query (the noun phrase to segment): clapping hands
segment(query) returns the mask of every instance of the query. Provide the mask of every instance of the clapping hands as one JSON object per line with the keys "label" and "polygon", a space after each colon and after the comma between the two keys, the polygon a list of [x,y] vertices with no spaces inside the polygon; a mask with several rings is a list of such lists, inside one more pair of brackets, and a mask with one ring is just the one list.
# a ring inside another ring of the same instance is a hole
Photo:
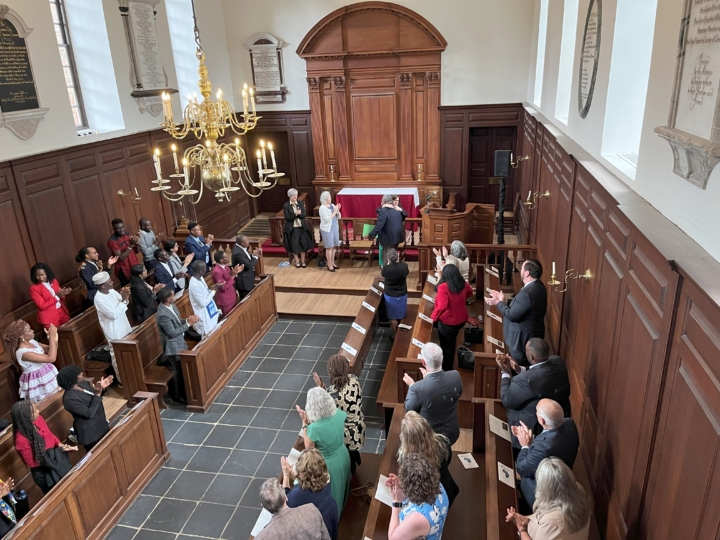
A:
{"label": "clapping hands", "polygon": [[513,507],[507,508],[507,512],[506,522],[514,522],[519,532],[526,529],[529,522],[529,518],[518,513]]}
{"label": "clapping hands", "polygon": [[491,290],[489,292],[490,296],[491,294],[490,298],[485,297],[485,302],[489,305],[493,306],[499,303],[504,302],[504,292]]}
{"label": "clapping hands", "polygon": [[302,421],[304,427],[308,425],[307,417],[307,413],[297,405],[296,404],[296,409]]}
{"label": "clapping hands", "polygon": [[401,502],[405,500],[405,496],[400,487],[399,479],[394,473],[390,473],[385,483],[386,487],[390,489],[392,496],[393,502]]}
{"label": "clapping hands", "polygon": [[528,446],[531,444],[534,438],[534,434],[532,432],[524,423],[525,422],[520,421],[521,426],[511,426],[511,430],[514,436],[518,438],[518,440],[523,447]]}
{"label": "clapping hands", "polygon": [[321,378],[320,377],[316,372],[313,372],[313,378],[316,385],[317,386],[322,388],[325,389],[325,385]]}

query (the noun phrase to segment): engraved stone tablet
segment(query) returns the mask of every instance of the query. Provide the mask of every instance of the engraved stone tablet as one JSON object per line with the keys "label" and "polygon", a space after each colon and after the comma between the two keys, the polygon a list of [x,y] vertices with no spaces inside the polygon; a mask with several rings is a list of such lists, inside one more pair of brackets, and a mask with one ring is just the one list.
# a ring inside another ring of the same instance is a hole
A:
{"label": "engraved stone tablet", "polygon": [[591,107],[598,68],[601,40],[602,9],[601,0],[590,0],[586,19],[581,52],[581,63],[579,72],[578,99],[579,116],[586,119]]}
{"label": "engraved stone tablet", "polygon": [[287,90],[284,83],[284,79],[282,59],[282,50],[283,42],[268,33],[258,33],[251,36],[244,45],[250,50],[252,72],[255,89],[256,103],[285,103]]}

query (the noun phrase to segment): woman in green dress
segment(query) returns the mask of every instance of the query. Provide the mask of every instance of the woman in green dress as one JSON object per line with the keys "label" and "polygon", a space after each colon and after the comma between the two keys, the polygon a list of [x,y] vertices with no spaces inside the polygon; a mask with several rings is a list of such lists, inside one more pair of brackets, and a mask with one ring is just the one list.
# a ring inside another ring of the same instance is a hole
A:
{"label": "woman in green dress", "polygon": [[308,390],[306,401],[306,411],[296,406],[303,423],[303,433],[305,448],[317,448],[325,459],[330,477],[332,495],[337,504],[339,516],[344,508],[348,494],[351,462],[344,438],[345,424],[347,414],[337,408],[334,399],[322,388],[316,387]]}

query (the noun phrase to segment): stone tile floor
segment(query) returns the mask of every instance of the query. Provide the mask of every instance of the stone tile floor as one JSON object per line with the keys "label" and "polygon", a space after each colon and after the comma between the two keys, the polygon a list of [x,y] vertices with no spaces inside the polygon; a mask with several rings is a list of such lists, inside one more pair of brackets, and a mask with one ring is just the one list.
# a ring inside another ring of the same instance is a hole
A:
{"label": "stone tile floor", "polygon": [[[161,415],[171,457],[127,511],[106,540],[189,540],[198,538],[232,540],[247,540],[260,512],[259,488],[264,480],[279,473],[281,456],[287,454],[296,441],[301,423],[294,404],[304,407],[306,390],[314,385],[312,374],[315,370],[328,383],[326,359],[338,352],[351,323],[281,319],[261,341],[205,414],[188,413],[178,409],[164,409]],[[366,442],[363,452],[382,453],[385,443],[382,432],[382,419],[378,416],[375,401],[390,351],[389,329],[379,329],[373,342],[361,378],[363,393],[363,409],[367,425]]]}

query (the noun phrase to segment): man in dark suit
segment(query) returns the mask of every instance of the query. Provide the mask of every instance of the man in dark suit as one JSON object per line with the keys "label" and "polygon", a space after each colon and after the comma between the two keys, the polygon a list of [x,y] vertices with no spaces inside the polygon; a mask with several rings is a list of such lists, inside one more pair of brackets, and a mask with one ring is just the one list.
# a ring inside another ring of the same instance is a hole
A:
{"label": "man in dark suit", "polygon": [[239,297],[239,301],[249,294],[254,287],[255,274],[254,269],[257,264],[262,251],[260,247],[254,249],[250,252],[250,243],[248,239],[245,235],[237,235],[236,242],[232,250],[232,266],[242,265],[243,269],[238,275],[235,282]]}
{"label": "man in dark suit", "polygon": [[174,292],[178,292],[180,288],[178,285],[178,280],[184,277],[184,272],[178,272],[174,276],[169,264],[170,257],[168,252],[161,249],[159,249],[154,252],[154,258],[156,261],[156,265],[154,269],[154,273],[157,283],[161,283]]}
{"label": "man in dark suit", "polygon": [[423,347],[421,352],[425,368],[419,368],[423,376],[422,380],[415,382],[407,373],[403,379],[409,387],[404,405],[406,411],[416,411],[427,421],[435,432],[448,438],[451,445],[455,443],[459,437],[459,423],[457,411],[457,407],[462,390],[461,375],[456,370],[442,371],[442,350],[436,343],[427,343]]}
{"label": "man in dark suit", "polygon": [[189,234],[186,238],[184,244],[185,251],[187,254],[194,253],[194,261],[201,261],[205,263],[208,269],[212,266],[213,262],[210,257],[210,253],[214,237],[211,233],[205,238],[202,236],[200,226],[195,222],[190,222],[188,225]]}
{"label": "man in dark suit", "polygon": [[503,328],[504,342],[511,357],[522,365],[528,366],[525,351],[525,344],[532,338],[545,338],[544,318],[546,313],[547,303],[547,293],[544,283],[539,279],[542,275],[542,267],[536,259],[528,259],[522,265],[520,274],[524,284],[522,288],[513,299],[506,303],[504,293],[500,291],[490,291],[491,298],[485,298],[486,303],[496,308],[503,318]]}
{"label": "man in dark suit", "polygon": [[[558,356],[550,356],[548,343],[539,338],[532,338],[526,344],[526,354],[531,365],[528,369],[520,366],[507,355],[498,355],[496,361],[502,372],[500,392],[501,400],[507,411],[508,423],[513,426],[519,426],[521,421],[533,432],[538,433],[536,413],[537,403],[544,398],[553,399],[560,404],[566,417],[570,417],[570,385],[567,370],[563,359]],[[513,438],[514,446],[518,447],[517,440]]]}
{"label": "man in dark suit", "polygon": [[377,210],[378,214],[375,227],[367,234],[367,239],[374,239],[377,235],[379,244],[382,248],[383,252],[383,259],[380,264],[385,264],[387,258],[385,255],[390,247],[397,248],[399,244],[405,242],[405,227],[404,222],[407,215],[400,205],[398,195],[392,194],[385,194],[382,200],[382,206]]}
{"label": "man in dark suit", "polygon": [[188,348],[184,338],[184,333],[199,320],[199,316],[193,314],[186,319],[181,319],[180,314],[175,304],[175,296],[172,289],[166,287],[157,292],[159,304],[156,314],[156,322],[163,347],[163,351],[173,370],[173,383],[169,389],[170,400],[187,406],[187,400],[181,364],[179,356],[180,352]]}
{"label": "man in dark suit", "polygon": [[534,436],[531,430],[521,422],[521,426],[512,426],[512,432],[517,437],[522,448],[516,460],[516,472],[521,476],[521,491],[531,509],[535,499],[536,480],[535,473],[541,461],[549,457],[558,457],[572,470],[577,455],[579,444],[579,437],[574,421],[570,418],[564,418],[563,408],[555,401],[548,399],[541,399],[537,405],[536,413],[538,424],[544,429],[539,435]]}

